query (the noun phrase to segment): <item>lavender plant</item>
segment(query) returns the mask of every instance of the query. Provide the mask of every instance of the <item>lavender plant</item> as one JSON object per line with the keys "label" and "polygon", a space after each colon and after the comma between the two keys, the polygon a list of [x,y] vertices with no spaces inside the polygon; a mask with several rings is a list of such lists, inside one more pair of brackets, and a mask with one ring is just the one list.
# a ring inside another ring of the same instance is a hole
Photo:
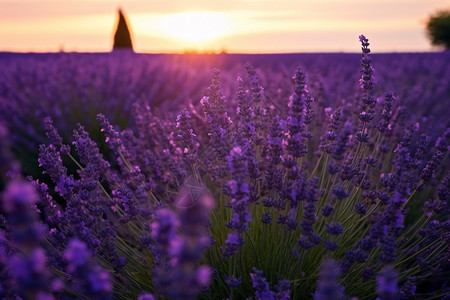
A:
{"label": "lavender plant", "polygon": [[[280,92],[276,103],[259,70],[250,64],[245,66],[246,77],[240,75],[234,94],[221,82],[223,75],[215,68],[210,86],[199,104],[190,106],[171,118],[158,117],[150,107],[140,102],[133,105],[130,129],[121,129],[102,113],[96,117],[109,150],[104,155],[84,126],[78,125],[70,139],[59,133],[51,118],[46,118],[42,126],[48,138],[47,143],[40,146],[38,162],[45,177],[24,179],[16,172],[9,172],[10,180],[1,196],[0,245],[0,296],[5,298],[76,299],[343,299],[353,297],[368,299],[438,298],[447,295],[449,250],[448,155],[450,129],[407,113],[406,101],[394,91],[379,93],[383,80],[375,81],[368,39],[361,35],[362,54],[360,79],[353,82],[355,94],[346,101],[331,101],[315,86],[309,89],[307,73],[301,68],[295,70],[289,90]],[[77,168],[67,168],[68,161]]]}

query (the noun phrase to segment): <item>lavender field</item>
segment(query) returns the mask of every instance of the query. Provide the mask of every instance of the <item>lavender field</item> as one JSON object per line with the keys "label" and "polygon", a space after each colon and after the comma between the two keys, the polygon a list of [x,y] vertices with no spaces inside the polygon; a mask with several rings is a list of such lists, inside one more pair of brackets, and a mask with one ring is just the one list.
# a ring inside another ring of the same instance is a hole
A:
{"label": "lavender field", "polygon": [[0,299],[423,299],[450,299],[449,203],[450,75],[450,52],[371,54],[368,40],[361,35],[362,54],[327,53],[246,55],[242,54],[137,54],[125,51],[106,53],[60,53],[38,54],[0,53]]}

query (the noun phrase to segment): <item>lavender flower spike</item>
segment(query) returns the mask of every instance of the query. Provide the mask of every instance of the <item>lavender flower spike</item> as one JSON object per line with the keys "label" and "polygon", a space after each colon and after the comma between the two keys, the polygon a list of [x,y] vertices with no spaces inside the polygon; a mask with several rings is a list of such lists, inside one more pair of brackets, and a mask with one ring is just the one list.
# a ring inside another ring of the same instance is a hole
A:
{"label": "lavender flower spike", "polygon": [[315,300],[338,300],[344,298],[344,286],[339,285],[337,281],[341,273],[340,269],[337,263],[333,260],[326,258],[321,267],[320,275],[319,280],[317,284],[317,289],[313,296]]}
{"label": "lavender flower spike", "polygon": [[177,138],[181,143],[183,147],[183,153],[189,163],[193,164],[197,159],[199,144],[196,136],[193,132],[191,121],[191,117],[188,111],[184,109],[181,114],[178,115],[176,121],[176,125],[178,132]]}
{"label": "lavender flower spike", "polygon": [[84,242],[75,239],[71,240],[64,253],[64,257],[68,264],[67,271],[74,277],[72,289],[92,299],[110,299],[112,295],[112,285],[110,275],[93,261],[91,254]]}
{"label": "lavender flower spike", "polygon": [[106,117],[102,114],[97,114],[97,119],[100,123],[101,129],[102,127],[101,131],[105,133],[106,138],[106,142],[110,145],[110,148],[114,150],[118,150],[120,147],[122,143],[120,139],[120,133],[115,130]]}
{"label": "lavender flower spike", "polygon": [[[374,107],[376,103],[376,99],[372,95],[373,85],[375,82],[373,75],[373,69],[371,63],[371,59],[368,55],[370,52],[368,39],[363,35],[358,36],[362,46],[362,53],[361,64],[362,68],[361,73],[362,73],[360,81],[359,79],[361,94],[361,102],[362,110],[359,116],[360,121],[365,125],[371,121],[374,117]],[[359,131],[356,136],[357,140],[362,143],[368,142],[368,135],[365,130],[365,126],[363,131]]]}
{"label": "lavender flower spike", "polygon": [[397,295],[398,291],[397,283],[398,273],[394,270],[392,266],[386,266],[378,273],[376,283],[377,281],[377,289],[376,289],[378,297],[377,300],[392,300],[397,299]]}
{"label": "lavender flower spike", "polygon": [[250,275],[252,282],[253,287],[255,290],[255,298],[258,300],[275,300],[275,294],[274,292],[270,290],[270,287],[263,275],[262,271],[258,270],[254,267],[254,273],[251,273]]}

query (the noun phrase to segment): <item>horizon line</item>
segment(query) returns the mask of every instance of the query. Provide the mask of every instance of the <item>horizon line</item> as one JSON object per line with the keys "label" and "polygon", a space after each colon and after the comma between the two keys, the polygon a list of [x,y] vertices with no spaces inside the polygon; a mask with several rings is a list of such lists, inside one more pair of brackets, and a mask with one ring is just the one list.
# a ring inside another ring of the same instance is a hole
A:
{"label": "horizon line", "polygon": [[[202,50],[188,49],[181,51],[137,51],[126,49],[116,49],[108,51],[81,51],[73,50],[67,51],[63,50],[59,51],[38,51],[32,50],[28,51],[16,50],[4,50],[0,49],[0,54],[8,53],[9,54],[61,54],[65,53],[70,54],[105,54],[117,52],[127,52],[137,54],[153,54],[160,55],[164,54],[171,55],[219,55],[228,54],[247,55],[286,54],[361,54],[361,51],[348,51],[344,50],[330,51],[325,50],[311,51],[307,50],[303,51],[270,52],[272,51],[257,52],[239,51],[228,51]],[[450,51],[442,50],[436,49],[438,50],[407,50],[403,51],[399,50],[372,52],[369,55],[397,53],[445,53]]]}

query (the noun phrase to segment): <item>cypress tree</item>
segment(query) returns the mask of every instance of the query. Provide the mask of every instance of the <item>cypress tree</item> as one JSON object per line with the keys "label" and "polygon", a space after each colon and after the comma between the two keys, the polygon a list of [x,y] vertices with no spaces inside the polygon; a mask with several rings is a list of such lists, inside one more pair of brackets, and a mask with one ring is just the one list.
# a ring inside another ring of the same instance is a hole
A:
{"label": "cypress tree", "polygon": [[119,19],[116,31],[114,37],[114,41],[113,50],[120,49],[128,49],[133,50],[132,42],[130,32],[125,18],[121,9],[118,10],[119,18]]}

